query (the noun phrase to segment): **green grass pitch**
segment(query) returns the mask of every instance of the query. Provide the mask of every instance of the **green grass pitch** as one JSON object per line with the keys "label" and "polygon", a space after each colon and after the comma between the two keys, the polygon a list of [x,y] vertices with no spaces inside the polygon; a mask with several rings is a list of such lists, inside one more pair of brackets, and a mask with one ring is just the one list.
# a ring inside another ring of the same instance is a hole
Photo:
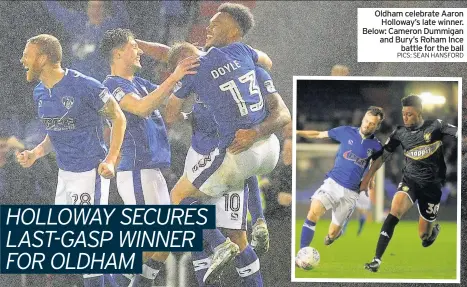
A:
{"label": "green grass pitch", "polygon": [[[418,221],[401,221],[396,227],[393,237],[384,255],[382,264],[378,272],[374,273],[364,270],[363,266],[373,258],[382,223],[366,222],[361,235],[357,237],[358,222],[354,220],[349,223],[346,233],[330,246],[325,246],[323,242],[331,220],[322,220],[317,225],[316,232],[311,246],[317,249],[320,254],[320,263],[318,267],[308,271],[295,267],[295,278],[349,278],[390,279],[456,279],[456,265],[457,261],[456,254],[457,249],[456,222],[440,222],[441,231],[439,236],[433,245],[427,248],[422,247],[418,234]],[[301,228],[304,220],[296,220],[295,252],[294,258],[299,249]]]}

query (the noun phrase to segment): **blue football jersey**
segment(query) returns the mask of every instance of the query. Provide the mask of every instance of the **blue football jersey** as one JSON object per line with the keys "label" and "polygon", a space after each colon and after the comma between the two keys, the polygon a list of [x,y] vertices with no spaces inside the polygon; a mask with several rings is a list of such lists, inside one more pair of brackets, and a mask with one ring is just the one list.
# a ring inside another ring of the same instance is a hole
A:
{"label": "blue football jersey", "polygon": [[[149,118],[143,118],[131,113],[124,112],[127,120],[127,126],[122,147],[122,157],[119,165],[117,171],[124,171],[137,169],[166,168],[170,166],[170,148],[165,124],[159,110],[155,110]],[[132,93],[142,98],[146,96],[157,88],[158,86],[140,77],[134,77],[132,81],[116,76],[107,76],[103,83],[109,90],[119,103],[126,94]]]}
{"label": "blue football jersey", "polygon": [[89,171],[98,166],[99,162],[104,159],[107,151],[102,135],[103,130],[102,119],[98,112],[111,96],[107,89],[97,80],[70,69],[65,69],[65,76],[50,89],[46,88],[42,82],[35,87],[33,95],[38,111],[39,118],[43,123],[52,143],[56,153],[58,167],[64,171],[79,172]]}
{"label": "blue football jersey", "polygon": [[214,118],[217,125],[217,129],[219,138],[219,148],[224,149],[228,147],[232,141],[238,129],[248,129],[263,121],[266,116],[266,111],[260,90],[256,81],[255,64],[258,59],[257,53],[250,47],[242,43],[235,43],[222,48],[211,47],[200,59],[200,65],[195,75],[187,75],[179,82],[174,90],[174,94],[180,98],[186,98],[192,92],[198,95],[200,101],[205,104],[208,110]]}
{"label": "blue football jersey", "polygon": [[[217,130],[217,125],[213,116],[206,105],[200,101],[199,96],[195,94],[195,102],[193,106],[193,118],[192,127],[193,131],[192,138],[192,148],[198,153],[207,155],[218,146],[219,140]],[[255,69],[256,73],[256,79],[259,84],[260,91],[263,96],[277,92],[276,91],[272,79],[268,72],[257,65]]]}
{"label": "blue football jersey", "polygon": [[344,187],[353,190],[358,191],[361,180],[373,154],[380,151],[382,147],[381,143],[373,135],[365,139],[362,139],[358,127],[342,126],[329,130],[328,133],[329,137],[339,142],[340,142],[339,148],[335,160],[334,167],[327,173],[327,177],[331,178]]}

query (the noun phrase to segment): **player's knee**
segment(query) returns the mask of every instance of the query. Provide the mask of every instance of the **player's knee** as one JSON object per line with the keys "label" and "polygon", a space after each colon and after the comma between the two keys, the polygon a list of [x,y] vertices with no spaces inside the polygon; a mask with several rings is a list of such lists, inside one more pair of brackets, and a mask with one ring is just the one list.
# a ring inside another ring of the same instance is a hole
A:
{"label": "player's knee", "polygon": [[390,212],[390,214],[391,214],[399,219],[401,219],[402,215],[403,217],[404,212],[401,210],[397,208],[392,208]]}
{"label": "player's knee", "polygon": [[308,219],[316,223],[320,218],[321,214],[318,212],[317,212],[315,208],[311,207],[310,208],[308,212],[307,219]]}
{"label": "player's knee", "polygon": [[247,247],[248,243],[247,237],[245,231],[235,230],[225,230],[226,235],[230,238],[232,242],[233,242],[239,246],[240,252],[244,250]]}

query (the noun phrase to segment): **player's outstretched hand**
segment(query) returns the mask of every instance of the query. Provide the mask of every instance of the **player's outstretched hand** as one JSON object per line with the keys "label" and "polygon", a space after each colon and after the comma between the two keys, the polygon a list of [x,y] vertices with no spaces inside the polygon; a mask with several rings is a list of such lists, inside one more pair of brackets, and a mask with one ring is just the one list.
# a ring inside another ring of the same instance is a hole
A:
{"label": "player's outstretched hand", "polygon": [[20,152],[16,151],[16,157],[19,164],[24,168],[28,168],[33,165],[36,160],[36,156],[35,156],[34,152],[28,150],[24,150],[26,151]]}
{"label": "player's outstretched hand", "polygon": [[257,138],[257,131],[256,131],[252,129],[241,129],[236,132],[235,137],[233,141],[227,150],[233,154],[237,154],[242,152],[246,150],[251,147],[256,140]]}
{"label": "player's outstretched hand", "polygon": [[108,163],[104,161],[99,164],[98,171],[99,175],[107,179],[109,179],[115,176],[115,169],[114,164]]}
{"label": "player's outstretched hand", "polygon": [[172,74],[172,76],[174,76],[177,81],[181,80],[185,75],[190,75],[195,74],[198,72],[194,69],[196,68],[200,65],[199,62],[199,57],[197,56],[190,56],[180,61]]}

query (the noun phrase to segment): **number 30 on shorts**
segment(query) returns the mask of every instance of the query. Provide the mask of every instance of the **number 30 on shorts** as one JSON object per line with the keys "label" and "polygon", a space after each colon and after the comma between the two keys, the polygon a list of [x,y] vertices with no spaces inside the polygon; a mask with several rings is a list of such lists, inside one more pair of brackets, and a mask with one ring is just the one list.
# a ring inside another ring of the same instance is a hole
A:
{"label": "number 30 on shorts", "polygon": [[436,204],[428,203],[428,209],[426,211],[427,214],[431,214],[436,215],[438,213],[439,209],[439,203],[435,205]]}

